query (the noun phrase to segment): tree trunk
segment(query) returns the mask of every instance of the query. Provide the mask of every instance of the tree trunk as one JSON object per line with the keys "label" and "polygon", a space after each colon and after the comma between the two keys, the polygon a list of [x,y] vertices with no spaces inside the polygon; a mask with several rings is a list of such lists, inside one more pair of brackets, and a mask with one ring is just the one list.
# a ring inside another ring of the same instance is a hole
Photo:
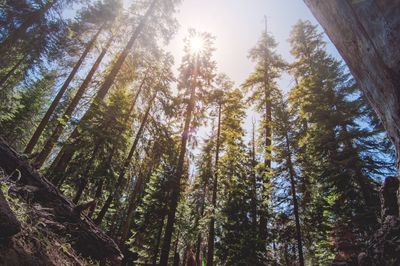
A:
{"label": "tree trunk", "polygon": [[[60,187],[64,180],[61,175],[65,170],[74,153],[71,146],[69,144],[65,144],[61,150],[53,161],[50,167],[48,172],[53,176],[52,180],[54,185]],[[147,74],[141,84],[135,96],[127,116],[124,118],[124,124],[129,118],[132,114],[136,103],[145,81]],[[80,135],[78,128],[79,124],[74,130],[69,138],[73,139]],[[113,156],[111,155],[111,161]],[[112,155],[114,152],[112,150]]]}
{"label": "tree trunk", "polygon": [[159,247],[160,247],[162,233],[165,221],[165,216],[164,214],[161,218],[161,222],[158,233],[157,234],[156,243],[155,243],[153,259],[152,260],[152,264],[153,266],[157,266],[157,259],[159,251]]}
{"label": "tree trunk", "polygon": [[164,152],[156,153],[155,152],[158,145],[156,142],[153,145],[151,154],[153,155],[150,165],[148,167],[147,171],[144,171],[144,174],[139,175],[138,179],[135,183],[134,191],[132,192],[132,196],[129,203],[126,218],[122,225],[121,230],[120,245],[123,245],[128,238],[129,238],[129,234],[132,220],[133,220],[133,216],[140,198],[143,193],[146,184],[150,178],[152,172],[154,168],[160,164],[161,157],[163,156]]}
{"label": "tree trunk", "polygon": [[95,221],[96,224],[100,224],[102,220],[107,212],[115,196],[118,192],[124,180],[126,171],[130,164],[132,160],[133,156],[135,152],[143,131],[148,119],[150,112],[152,106],[157,94],[157,90],[153,96],[150,100],[147,108],[145,113],[143,117],[139,128],[136,134],[135,138],[128,155],[124,162],[124,163],[119,174],[115,188],[109,195],[104,205],[98,215]]}
{"label": "tree trunk", "polygon": [[[205,201],[207,190],[208,181],[204,183],[203,189],[203,193],[202,197],[200,213],[200,217],[197,217],[196,225],[198,226],[198,220],[203,217],[204,213],[205,205]],[[202,240],[202,236],[201,232],[199,232],[196,244],[195,258],[197,265],[200,265],[200,256]]]}
{"label": "tree trunk", "polygon": [[[266,189],[269,182],[269,176],[271,169],[271,144],[272,134],[271,123],[272,119],[271,104],[271,100],[269,88],[269,80],[268,73],[266,73],[264,79],[264,86],[265,108],[265,119],[264,124],[265,144],[264,151],[265,149],[264,160],[264,172],[262,176],[262,190],[261,190],[263,202],[268,202],[268,198]],[[268,206],[261,206],[260,213],[259,233],[260,239],[263,243],[266,243],[268,235],[267,230],[267,226]],[[268,66],[265,68],[268,69]]]}
{"label": "tree trunk", "polygon": [[[173,182],[171,197],[171,201],[167,221],[163,243],[161,251],[160,266],[167,266],[170,249],[171,241],[174,228],[175,216],[180,193],[180,184],[183,173],[184,162],[186,151],[186,147],[188,139],[189,131],[189,127],[191,123],[192,118],[192,114],[194,109],[196,97],[196,89],[195,84],[192,84],[191,93],[189,103],[187,108],[185,121],[184,128],[181,139],[181,144],[179,156],[177,164],[176,178]],[[195,75],[198,73],[195,71]]]}
{"label": "tree trunk", "polygon": [[96,208],[97,203],[101,197],[102,195],[104,183],[104,179],[100,179],[97,184],[96,190],[94,195],[94,199],[93,199],[95,203],[93,204],[89,210],[88,215],[88,217],[92,218],[93,215]]}
{"label": "tree trunk", "polygon": [[374,109],[382,120],[388,134],[395,146],[397,153],[397,162],[399,167],[400,141],[400,52],[399,46],[400,40],[400,0],[374,0],[354,1],[332,0],[328,1],[316,0],[304,0],[324,29],[349,67],[350,71],[361,86],[361,89]]}
{"label": "tree trunk", "polygon": [[287,161],[289,169],[289,173],[291,188],[293,204],[295,218],[296,232],[297,245],[298,249],[299,260],[299,264],[300,266],[304,266],[304,261],[303,248],[301,230],[299,214],[299,210],[296,191],[296,185],[295,178],[296,174],[293,166],[291,154],[291,149],[288,135],[286,133],[286,141],[287,157]]}
{"label": "tree trunk", "polygon": [[54,99],[48,109],[35,131],[25,149],[23,153],[29,154],[32,152],[40,137],[48,123],[55,110],[61,99],[64,94],[69,86],[70,83],[75,76],[81,65],[91,49],[94,45],[99,35],[105,26],[103,25],[97,32],[90,41],[87,45],[84,51],[77,62],[72,70]]}
{"label": "tree trunk", "polygon": [[[116,62],[113,66],[110,72],[107,76],[104,82],[97,93],[96,97],[91,105],[88,110],[82,118],[81,121],[85,121],[85,120],[90,118],[93,107],[104,99],[112,85],[116,77],[131,49],[134,43],[143,29],[154,9],[156,4],[160,0],[153,0],[151,4],[143,18],[140,22],[124,49],[119,56]],[[74,151],[73,149],[66,150],[66,147],[64,146],[59,153],[56,158],[53,162],[51,167],[51,171],[57,173],[64,172],[67,165],[71,159],[73,155]],[[72,139],[73,138],[79,135],[78,127],[77,126],[71,135]]]}
{"label": "tree trunk", "polygon": [[79,201],[87,185],[89,180],[89,176],[93,163],[97,156],[99,151],[102,144],[102,141],[97,141],[94,148],[91,156],[88,162],[87,163],[85,170],[79,182],[78,189],[73,200],[73,201],[76,205]]}
{"label": "tree trunk", "polygon": [[174,255],[173,262],[173,266],[179,266],[180,264],[180,256],[178,252],[176,251],[178,251],[178,247],[179,233],[178,236],[175,242]]}
{"label": "tree trunk", "polygon": [[129,236],[131,224],[135,210],[137,205],[139,193],[144,181],[143,176],[144,175],[140,175],[138,179],[135,183],[135,186],[131,196],[131,198],[128,206],[127,215],[125,222],[123,222],[121,230],[121,234],[119,242],[120,246],[124,245]]}
{"label": "tree trunk", "polygon": [[215,227],[215,213],[217,196],[218,186],[218,165],[219,161],[220,141],[221,116],[222,107],[220,103],[219,107],[218,116],[217,138],[216,143],[215,166],[214,178],[213,183],[212,206],[213,207],[211,216],[209,224],[208,247],[207,258],[207,264],[208,266],[212,266],[214,261],[213,262],[214,252]]}
{"label": "tree trunk", "polygon": [[256,233],[257,230],[257,185],[256,168],[257,164],[256,157],[256,151],[255,144],[256,146],[255,139],[255,121],[253,121],[252,128],[252,177],[251,175],[252,181],[252,193],[253,193],[251,202],[252,212],[252,222],[253,228]]}
{"label": "tree trunk", "polygon": [[101,62],[109,48],[113,40],[113,36],[111,36],[107,43],[98,57],[81,85],[70,103],[64,113],[62,117],[62,121],[59,121],[57,125],[52,134],[47,141],[38,156],[36,157],[34,165],[39,168],[41,167],[49,155],[55,144],[58,140],[62,133],[66,125],[86,90],[91,81]]}

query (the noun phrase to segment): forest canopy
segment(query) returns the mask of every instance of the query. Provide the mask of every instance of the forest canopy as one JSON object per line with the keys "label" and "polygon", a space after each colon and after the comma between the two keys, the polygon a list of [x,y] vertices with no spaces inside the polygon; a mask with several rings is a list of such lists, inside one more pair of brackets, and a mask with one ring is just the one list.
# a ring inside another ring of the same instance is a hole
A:
{"label": "forest canopy", "polygon": [[[381,217],[379,194],[380,184],[385,177],[396,174],[394,149],[382,125],[344,63],[328,53],[324,36],[318,26],[303,19],[293,25],[288,40],[292,60],[288,61],[277,51],[278,44],[267,28],[259,33],[259,40],[248,50],[248,59],[254,66],[252,71],[239,85],[218,69],[215,55],[217,35],[191,28],[183,41],[182,59],[176,60],[166,48],[179,27],[176,16],[181,0],[148,0],[132,1],[110,0],[91,1],[73,0],[6,0],[0,7],[0,135],[50,182],[75,204],[91,203],[83,213],[88,217],[119,245],[123,253],[140,265],[329,265],[336,259],[353,260],[368,246],[371,236],[379,228]],[[278,86],[282,75],[289,75],[294,80],[289,89]],[[69,9],[74,9],[74,15],[66,14]]]}

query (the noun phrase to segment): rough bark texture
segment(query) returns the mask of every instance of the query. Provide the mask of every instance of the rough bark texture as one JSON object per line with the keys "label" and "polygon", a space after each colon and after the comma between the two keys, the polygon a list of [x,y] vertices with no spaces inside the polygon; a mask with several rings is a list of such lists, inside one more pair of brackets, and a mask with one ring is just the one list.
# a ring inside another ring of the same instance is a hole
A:
{"label": "rough bark texture", "polygon": [[17,186],[15,189],[16,193],[28,199],[32,203],[39,204],[48,211],[48,216],[53,217],[54,223],[53,230],[57,233],[65,236],[70,235],[72,240],[73,246],[83,255],[92,257],[96,259],[109,258],[117,258],[122,256],[120,250],[113,240],[98,228],[94,224],[86,215],[82,214],[77,206],[61,194],[53,185],[34,170],[27,162],[23,160],[19,154],[9,147],[9,146],[0,136],[0,166],[8,175],[12,175],[19,171],[21,177],[16,181]]}
{"label": "rough bark texture", "polygon": [[353,75],[359,83],[365,95],[382,120],[387,131],[396,148],[398,156],[400,152],[400,51],[399,47],[400,39],[400,0],[304,0],[324,29],[349,67]]}

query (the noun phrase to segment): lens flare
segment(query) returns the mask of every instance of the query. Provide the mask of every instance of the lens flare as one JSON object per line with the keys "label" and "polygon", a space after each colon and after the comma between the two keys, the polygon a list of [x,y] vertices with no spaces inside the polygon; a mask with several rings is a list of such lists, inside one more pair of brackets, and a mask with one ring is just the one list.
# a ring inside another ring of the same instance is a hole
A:
{"label": "lens flare", "polygon": [[204,45],[204,40],[199,36],[194,36],[190,41],[190,48],[192,52],[197,53],[201,51],[203,49]]}

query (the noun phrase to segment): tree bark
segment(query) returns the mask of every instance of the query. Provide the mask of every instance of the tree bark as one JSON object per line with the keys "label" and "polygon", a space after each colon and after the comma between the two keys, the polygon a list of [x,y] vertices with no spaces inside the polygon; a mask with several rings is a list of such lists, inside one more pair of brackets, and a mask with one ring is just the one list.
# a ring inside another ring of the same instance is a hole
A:
{"label": "tree bark", "polygon": [[252,210],[252,224],[255,231],[256,233],[257,229],[257,185],[256,168],[257,164],[256,157],[256,151],[255,144],[256,146],[255,139],[255,121],[253,121],[252,130],[252,177],[251,175],[252,181],[252,193],[253,193],[251,202]]}
{"label": "tree bark", "polygon": [[49,121],[61,99],[64,94],[69,86],[70,83],[75,76],[87,55],[94,45],[99,35],[103,29],[104,25],[99,28],[99,29],[87,45],[84,51],[77,62],[72,70],[54,99],[48,109],[35,131],[25,149],[23,153],[29,154],[32,152]]}
{"label": "tree bark", "polygon": [[212,212],[212,213],[209,224],[208,246],[207,259],[207,265],[211,266],[213,265],[214,251],[215,228],[215,213],[217,196],[218,186],[218,165],[219,161],[220,141],[221,118],[222,107],[220,103],[219,107],[218,116],[217,138],[216,143],[215,166],[214,178],[213,183],[212,206],[213,207]]}
{"label": "tree bark", "polygon": [[104,179],[100,179],[96,185],[96,189],[93,200],[94,200],[95,204],[91,206],[88,213],[88,217],[92,218],[93,215],[97,205],[98,200],[101,198],[103,190],[104,183]]}
{"label": "tree bark", "polygon": [[400,0],[374,0],[355,1],[333,0],[327,1],[319,0],[304,0],[332,41],[347,64],[351,72],[360,85],[363,92],[378,115],[382,120],[388,134],[395,146],[397,153],[397,162],[399,168],[400,140],[400,51],[399,47],[400,39]]}
{"label": "tree bark", "polygon": [[157,266],[157,259],[159,251],[159,247],[161,242],[162,231],[164,226],[165,215],[164,214],[161,218],[161,222],[158,233],[157,234],[156,243],[155,243],[153,259],[152,260],[152,264],[153,266]]}
{"label": "tree bark", "polygon": [[38,156],[36,157],[34,165],[39,168],[41,167],[49,155],[55,144],[58,140],[62,133],[66,125],[86,90],[91,81],[101,62],[109,48],[112,42],[114,36],[111,36],[107,43],[98,57],[81,85],[70,103],[64,113],[62,117],[61,116],[62,121],[59,121],[57,125],[52,134],[47,141]]}
{"label": "tree bark", "polygon": [[302,238],[300,221],[299,214],[299,210],[296,191],[296,185],[295,178],[296,174],[293,165],[291,153],[291,149],[288,135],[286,134],[285,138],[286,138],[287,160],[288,165],[289,169],[289,173],[291,188],[293,205],[295,220],[296,231],[297,249],[298,247],[299,264],[300,266],[304,266],[304,258],[303,249]]}
{"label": "tree bark", "polygon": [[[269,78],[268,73],[265,73],[264,78],[264,97],[265,105],[264,109],[265,113],[264,124],[265,144],[264,148],[265,152],[264,157],[264,170],[262,182],[262,197],[263,201],[267,202],[268,198],[266,189],[269,182],[270,181],[265,179],[269,178],[271,167],[271,148],[272,130],[271,125],[272,117],[271,104],[271,100],[269,84]],[[267,230],[267,226],[268,206],[261,206],[259,213],[260,214],[259,231],[260,240],[264,243],[266,243],[268,235]],[[268,69],[268,63],[266,60],[266,72]]]}
{"label": "tree bark", "polygon": [[[197,217],[196,226],[198,226],[198,220],[202,218],[204,214],[205,205],[205,201],[207,190],[208,182],[207,180],[204,184],[203,188],[203,192],[200,210],[200,215],[201,216]],[[200,256],[202,240],[202,235],[200,231],[198,234],[196,245],[195,258],[197,265],[200,265]]]}

